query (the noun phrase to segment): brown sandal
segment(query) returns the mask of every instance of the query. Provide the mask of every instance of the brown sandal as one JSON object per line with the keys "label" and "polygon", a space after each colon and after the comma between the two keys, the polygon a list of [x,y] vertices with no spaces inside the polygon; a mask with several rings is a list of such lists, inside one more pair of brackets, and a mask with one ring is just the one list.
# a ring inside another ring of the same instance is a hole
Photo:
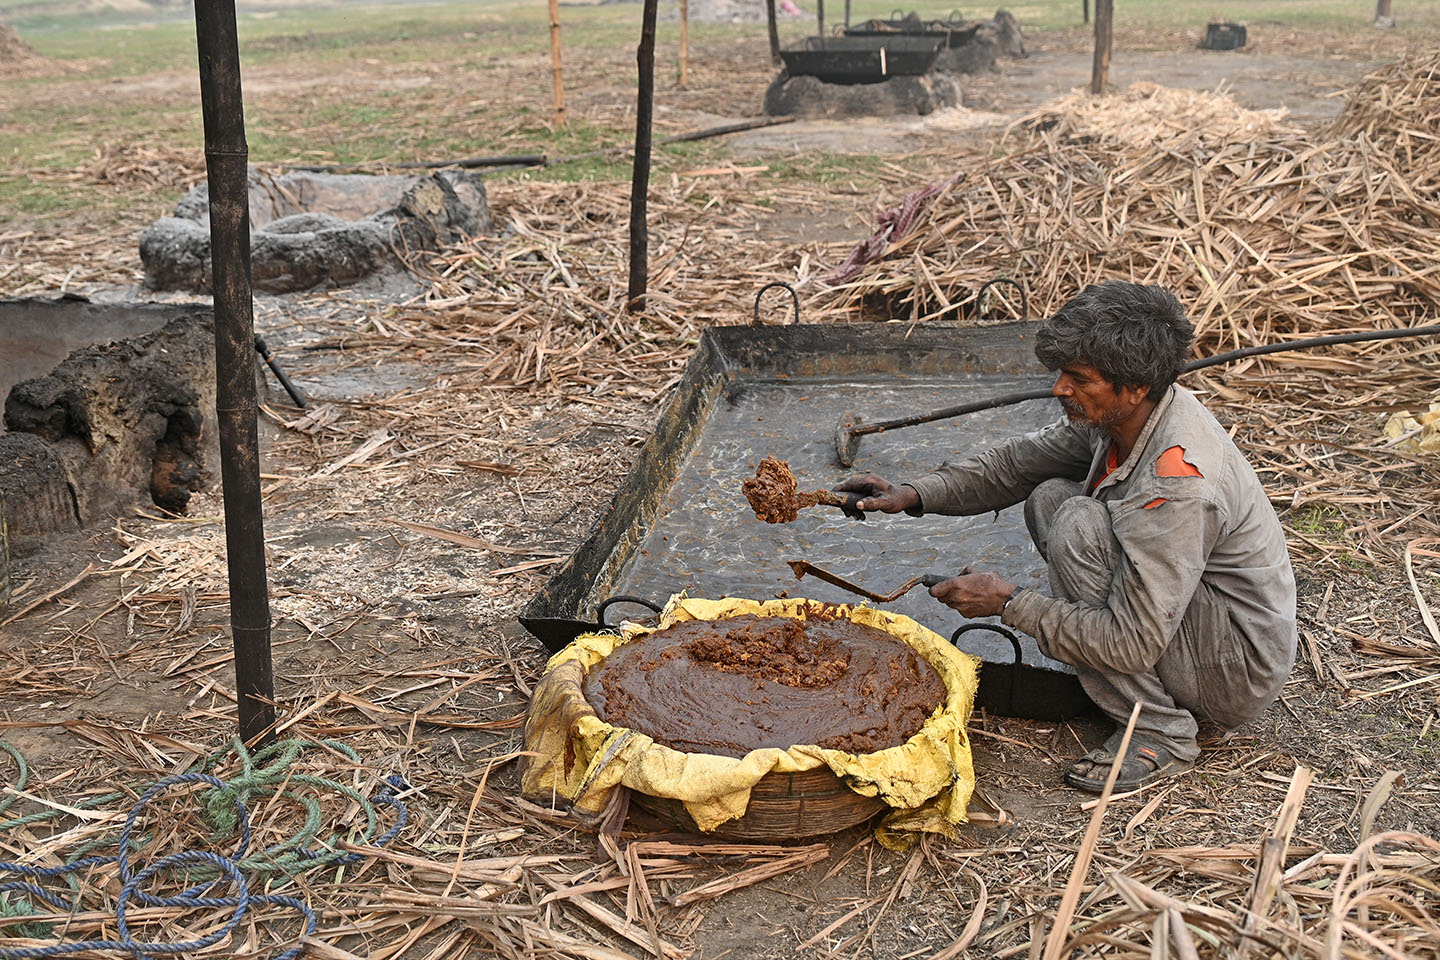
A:
{"label": "brown sandal", "polygon": [[[1164,778],[1182,773],[1192,767],[1191,762],[1178,759],[1169,749],[1132,736],[1126,755],[1121,761],[1121,768],[1114,785],[1114,790],[1124,792],[1136,789]],[[1093,750],[1073,763],[1064,777],[1065,783],[1082,790],[1093,793],[1102,793],[1111,766],[1117,761],[1117,751],[1124,732],[1117,730],[1102,746]],[[1088,767],[1082,769],[1081,765],[1087,763]]]}

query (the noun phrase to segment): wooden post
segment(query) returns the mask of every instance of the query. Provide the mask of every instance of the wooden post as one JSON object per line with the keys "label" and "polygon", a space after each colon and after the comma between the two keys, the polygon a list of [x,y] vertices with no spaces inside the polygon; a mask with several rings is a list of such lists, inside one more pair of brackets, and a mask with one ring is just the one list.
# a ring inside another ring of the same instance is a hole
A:
{"label": "wooden post", "polygon": [[636,132],[635,136],[629,231],[630,248],[627,310],[632,313],[644,311],[648,280],[648,249],[647,196],[651,156],[654,77],[654,51],[658,0],[644,0],[641,40],[637,49],[638,83]]}
{"label": "wooden post", "polygon": [[260,477],[247,168],[248,159],[234,0],[197,0],[195,14],[209,202],[216,373],[216,395],[231,624],[240,737],[250,745],[273,743],[275,719],[271,637]]}
{"label": "wooden post", "polygon": [[1090,7],[1089,0],[1082,0],[1082,21],[1085,25],[1090,23]]}
{"label": "wooden post", "polygon": [[781,62],[780,53],[780,46],[778,34],[776,7],[776,0],[765,0],[767,17],[768,34],[772,64],[777,65]]}
{"label": "wooden post", "polygon": [[1377,5],[1374,25],[1380,27],[1392,27],[1395,25],[1392,15],[1392,5],[1391,0],[1377,0]]}
{"label": "wooden post", "polygon": [[845,0],[844,9],[844,25],[847,29],[850,25],[851,17],[851,0]]}
{"label": "wooden post", "polygon": [[817,0],[816,6],[817,20],[817,33],[822,39],[825,35],[824,0]]}
{"label": "wooden post", "polygon": [[1107,88],[1113,35],[1113,0],[1096,0],[1095,9],[1095,45],[1092,71],[1091,92],[1095,95],[1102,95]]}
{"label": "wooden post", "polygon": [[550,37],[553,83],[554,122],[557,129],[566,125],[562,73],[562,62],[558,0],[549,0]]}
{"label": "wooden post", "polygon": [[680,0],[680,50],[679,73],[679,86],[683,88],[687,85],[688,63],[688,0]]}

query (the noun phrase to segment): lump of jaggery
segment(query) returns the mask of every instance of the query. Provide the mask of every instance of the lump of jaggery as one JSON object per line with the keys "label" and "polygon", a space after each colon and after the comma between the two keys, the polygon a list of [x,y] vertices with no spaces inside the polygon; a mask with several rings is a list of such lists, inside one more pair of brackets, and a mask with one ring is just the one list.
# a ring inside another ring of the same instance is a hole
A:
{"label": "lump of jaggery", "polygon": [[760,461],[755,477],[744,480],[742,489],[746,498],[758,519],[768,523],[786,523],[796,521],[800,505],[796,495],[797,479],[786,462],[768,455]]}
{"label": "lump of jaggery", "polygon": [[843,676],[849,666],[850,654],[834,636],[808,637],[804,621],[779,617],[782,623],[762,625],[752,621],[735,626],[721,634],[700,637],[685,643],[685,649],[691,657],[724,672],[737,673],[794,687],[819,687],[833,682]]}
{"label": "lump of jaggery", "polygon": [[821,620],[746,615],[723,620],[681,622],[619,647],[587,675],[583,693],[602,718],[615,725],[634,729],[678,750],[741,757],[752,749],[809,744],[860,754],[895,746],[913,736],[944,699],[944,687],[934,669],[907,645],[883,631],[843,619]]}

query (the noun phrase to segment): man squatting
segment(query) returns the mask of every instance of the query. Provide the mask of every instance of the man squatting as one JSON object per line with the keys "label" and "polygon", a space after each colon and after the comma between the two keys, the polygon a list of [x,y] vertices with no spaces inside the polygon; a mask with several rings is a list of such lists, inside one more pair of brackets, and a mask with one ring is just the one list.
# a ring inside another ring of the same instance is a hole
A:
{"label": "man squatting", "polygon": [[1038,327],[1034,352],[1047,369],[1058,372],[1052,392],[1062,403],[1064,419],[911,482],[893,484],[875,475],[853,478],[839,488],[863,494],[858,508],[889,513],[967,515],[996,511],[1022,501],[1029,533],[1048,568],[1050,595],[969,568],[930,589],[932,596],[968,617],[999,615],[1003,623],[1035,638],[1043,654],[1074,666],[1085,693],[1121,729],[1067,770],[1065,781],[1081,790],[1102,791],[1134,703],[1143,705],[1115,787],[1127,790],[1190,768],[1199,752],[1197,717],[1230,730],[1258,716],[1277,697],[1293,666],[1297,641],[1295,583],[1282,529],[1255,472],[1218,422],[1189,391],[1175,384],[1190,352],[1194,331],[1176,297],[1160,287],[1114,282],[1089,286]]}

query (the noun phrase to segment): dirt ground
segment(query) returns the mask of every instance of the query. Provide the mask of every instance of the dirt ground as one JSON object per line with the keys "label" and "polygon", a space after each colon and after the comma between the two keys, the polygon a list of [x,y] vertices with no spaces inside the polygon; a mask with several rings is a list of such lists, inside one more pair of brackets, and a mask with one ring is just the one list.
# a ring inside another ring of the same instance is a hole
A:
{"label": "dirt ground", "polygon": [[[506,343],[480,294],[460,305],[437,263],[421,276],[356,290],[256,299],[256,324],[319,412],[304,419],[273,386],[260,423],[277,699],[295,734],[346,738],[370,768],[403,773],[413,786],[412,827],[395,848],[450,864],[465,856],[562,855],[571,884],[588,883],[607,861],[594,836],[518,797],[516,763],[526,702],[546,657],[514,620],[557,560],[569,554],[603,513],[665,403],[693,334],[650,319],[604,357],[535,350],[538,335]],[[1298,765],[1316,772],[1290,845],[1290,862],[1318,853],[1349,854],[1367,833],[1393,829],[1440,837],[1440,715],[1433,682],[1439,663],[1411,582],[1395,553],[1374,553],[1344,521],[1289,518],[1299,582],[1302,651],[1284,695],[1261,719],[1207,745],[1195,771],[1110,805],[1095,860],[1101,877],[1145,861],[1147,881],[1188,903],[1243,901],[1260,841],[1271,831]],[[141,784],[225,744],[234,729],[234,700],[218,490],[194,499],[186,518],[162,517],[153,506],[17,556],[11,619],[0,625],[0,735],[26,754],[36,779],[28,789],[66,803],[99,784]],[[1004,824],[961,827],[958,841],[929,840],[906,855],[883,850],[863,827],[821,838],[829,852],[817,865],[689,907],[664,906],[683,878],[659,881],[658,929],[698,960],[792,956],[904,958],[939,954],[980,913],[966,956],[1036,956],[1082,843],[1090,799],[1060,784],[1066,764],[1110,731],[1094,716],[1053,723],[979,715],[972,729],[978,783]],[[692,305],[699,322],[747,323],[751,295],[765,280],[813,276],[866,234],[878,208],[959,163],[997,148],[1010,123],[1088,79],[1089,58],[1068,35],[1030,37],[1032,56],[965,85],[965,107],[918,120],[806,121],[731,137],[724,162],[738,168],[847,152],[888,155],[862,189],[840,174],[811,189],[773,188],[744,172],[669,179],[656,202],[709,211],[704,247],[735,246],[733,260],[687,292],[665,266],[692,241],[674,229],[659,246],[656,288]],[[1240,104],[1317,124],[1339,111],[1335,94],[1384,58],[1375,44],[1340,57],[1321,39],[1290,53],[1208,54],[1184,47],[1116,54],[1111,78],[1211,91],[1224,84]],[[87,254],[86,269],[73,277],[75,247],[54,242],[78,221],[12,224],[30,232],[0,290],[52,296],[61,284],[103,300],[138,294],[133,231],[164,210],[139,211]],[[714,74],[662,106],[659,122],[672,131],[754,114],[770,68],[750,66],[758,42],[748,39],[710,49]],[[328,917],[323,937],[358,956],[522,955],[421,919],[368,931]],[[368,73],[314,75],[293,66],[256,69],[246,89],[300,97],[381,82]],[[617,237],[626,190],[604,185],[555,189],[548,213],[569,205]],[[543,921],[587,943],[645,953],[559,902],[542,909]],[[531,211],[533,183],[492,182],[497,224]],[[624,116],[627,89],[578,92],[572,109],[594,117]],[[357,869],[351,887],[414,889],[415,876],[395,864]],[[194,78],[160,71],[120,85],[134,99],[172,94]],[[535,85],[540,56],[519,58],[493,86]],[[695,858],[688,886],[734,872],[737,860]],[[632,885],[591,894],[638,924]],[[1422,655],[1378,660],[1365,640],[1405,644]],[[64,74],[48,95],[85,96],[85,78]],[[1087,882],[1089,917],[1121,900]],[[1440,601],[1431,563],[1414,590]],[[660,828],[634,816],[629,839]],[[1434,887],[1419,892],[1421,912],[1436,909]],[[517,903],[539,903],[534,889],[505,894]],[[589,270],[577,239],[570,271]],[[1223,415],[1240,428],[1247,412],[1233,405]],[[1396,482],[1435,483],[1433,469]],[[341,882],[314,892],[340,900]]]}

